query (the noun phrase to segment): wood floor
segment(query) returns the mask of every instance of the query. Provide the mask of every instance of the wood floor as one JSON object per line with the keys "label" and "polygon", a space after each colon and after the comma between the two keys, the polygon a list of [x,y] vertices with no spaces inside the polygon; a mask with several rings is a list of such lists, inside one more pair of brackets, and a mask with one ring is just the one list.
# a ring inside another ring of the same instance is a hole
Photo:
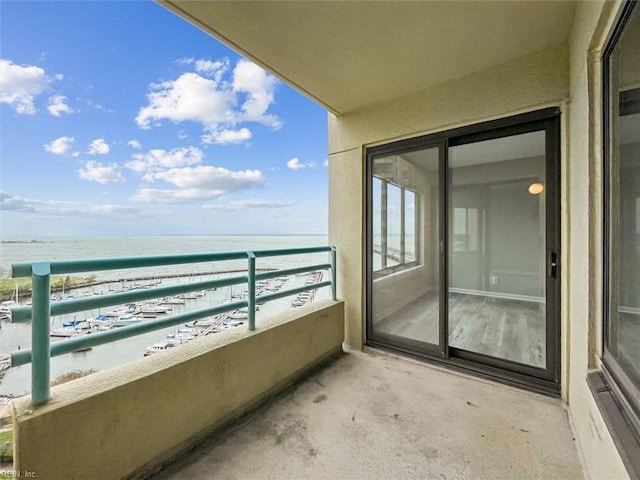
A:
{"label": "wood floor", "polygon": [[[541,368],[545,368],[545,329],[544,304],[524,301],[455,293],[449,293],[449,345],[456,348],[487,355]],[[439,330],[439,306],[437,292],[429,292],[383,319],[373,323],[374,334],[379,333],[434,344],[438,344]]]}

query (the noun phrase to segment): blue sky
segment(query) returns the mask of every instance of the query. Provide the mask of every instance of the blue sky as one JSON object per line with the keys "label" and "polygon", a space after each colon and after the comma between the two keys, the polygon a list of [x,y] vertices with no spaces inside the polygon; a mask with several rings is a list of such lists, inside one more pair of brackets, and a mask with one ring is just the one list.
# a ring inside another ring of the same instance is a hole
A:
{"label": "blue sky", "polygon": [[0,194],[2,237],[51,235],[122,234],[322,234],[327,232],[327,115],[325,110],[166,9],[150,1],[38,2],[1,1],[0,6],[0,149],[1,161]]}

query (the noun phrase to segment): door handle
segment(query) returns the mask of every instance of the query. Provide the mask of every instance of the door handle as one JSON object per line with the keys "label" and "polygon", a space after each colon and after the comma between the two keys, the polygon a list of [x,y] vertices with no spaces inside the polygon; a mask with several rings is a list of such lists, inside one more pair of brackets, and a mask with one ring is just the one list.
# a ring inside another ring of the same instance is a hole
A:
{"label": "door handle", "polygon": [[548,266],[547,270],[549,278],[558,278],[558,252],[548,251]]}

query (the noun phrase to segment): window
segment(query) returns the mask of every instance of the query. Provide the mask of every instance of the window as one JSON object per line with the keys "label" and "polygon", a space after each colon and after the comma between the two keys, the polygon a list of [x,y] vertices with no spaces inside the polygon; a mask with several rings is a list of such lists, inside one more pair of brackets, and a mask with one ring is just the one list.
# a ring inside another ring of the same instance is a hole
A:
{"label": "window", "polygon": [[453,252],[476,252],[478,249],[478,234],[479,208],[468,208],[454,207],[453,212]]}
{"label": "window", "polygon": [[590,383],[607,422],[612,430],[625,464],[632,472],[640,473],[640,382],[640,10],[636,2],[627,2],[603,56],[604,110],[603,126],[604,139],[604,255],[603,370],[597,377],[590,375]]}
{"label": "window", "polygon": [[400,157],[394,156],[375,159],[372,182],[373,200],[372,211],[374,261],[373,270],[377,276],[385,275],[416,264],[416,245],[417,241],[416,230],[416,204],[417,192],[412,188],[409,178],[412,165]]}
{"label": "window", "polygon": [[607,292],[605,317],[606,321],[605,346],[607,356],[617,363],[636,389],[640,389],[640,207],[640,195],[640,16],[636,7],[628,16],[619,34],[607,51],[606,64],[606,81],[608,88],[606,103],[608,107],[605,120],[607,127],[605,159],[607,230]]}

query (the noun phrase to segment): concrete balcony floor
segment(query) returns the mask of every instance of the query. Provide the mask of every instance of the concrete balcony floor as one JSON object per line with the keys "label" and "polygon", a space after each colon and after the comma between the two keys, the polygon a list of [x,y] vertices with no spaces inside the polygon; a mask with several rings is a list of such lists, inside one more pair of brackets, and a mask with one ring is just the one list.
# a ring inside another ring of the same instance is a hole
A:
{"label": "concrete balcony floor", "polygon": [[329,363],[304,381],[289,389],[239,421],[214,435],[155,477],[162,480],[201,479],[435,479],[577,479],[583,476],[567,415],[561,401],[379,352],[349,353]]}

